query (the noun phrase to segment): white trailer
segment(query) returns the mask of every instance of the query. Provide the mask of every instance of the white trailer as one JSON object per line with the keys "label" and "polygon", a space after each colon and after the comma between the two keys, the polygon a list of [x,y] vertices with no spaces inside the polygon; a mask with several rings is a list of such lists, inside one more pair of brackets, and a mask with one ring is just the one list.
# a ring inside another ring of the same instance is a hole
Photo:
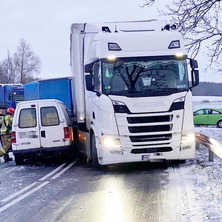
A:
{"label": "white trailer", "polygon": [[[80,23],[71,25],[71,68],[74,79],[73,85],[74,111],[75,120],[78,127],[78,144],[80,151],[85,153],[87,157],[91,159],[95,167],[102,165],[129,162],[168,160],[175,160],[181,162],[195,157],[195,139],[194,134],[192,98],[191,88],[199,84],[199,76],[197,62],[188,58],[181,35],[175,30],[175,26],[169,26],[165,21],[149,20],[145,21],[100,23]],[[191,83],[189,83],[187,63],[190,63],[191,71]]]}

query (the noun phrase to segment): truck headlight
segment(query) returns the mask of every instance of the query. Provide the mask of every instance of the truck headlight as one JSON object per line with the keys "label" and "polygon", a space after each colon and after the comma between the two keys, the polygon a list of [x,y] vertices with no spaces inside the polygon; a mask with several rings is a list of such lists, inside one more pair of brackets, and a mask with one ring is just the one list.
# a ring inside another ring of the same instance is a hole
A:
{"label": "truck headlight", "polygon": [[102,141],[102,145],[106,148],[115,148],[113,149],[118,148],[116,149],[121,148],[121,145],[120,138],[116,138],[111,136],[102,136],[102,140],[100,141]]}
{"label": "truck headlight", "polygon": [[79,123],[83,123],[85,121],[85,117],[84,116],[80,114],[78,117],[78,121]]}
{"label": "truck headlight", "polygon": [[112,100],[114,108],[115,113],[130,113],[129,109],[128,108],[125,103],[115,100]]}
{"label": "truck headlight", "polygon": [[181,142],[182,144],[194,142],[195,140],[195,134],[194,133],[190,133],[188,134],[183,134],[181,140]]}

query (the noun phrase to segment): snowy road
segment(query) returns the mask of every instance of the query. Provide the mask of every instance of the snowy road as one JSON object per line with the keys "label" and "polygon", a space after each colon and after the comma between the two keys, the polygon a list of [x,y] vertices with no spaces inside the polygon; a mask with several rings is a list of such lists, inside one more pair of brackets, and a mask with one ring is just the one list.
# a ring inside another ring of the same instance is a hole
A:
{"label": "snowy road", "polygon": [[[68,163],[55,163],[49,162],[41,164],[26,164],[23,166],[16,166],[14,161],[8,163],[0,162],[0,221],[5,222],[99,222],[206,222],[222,222],[222,160],[214,156],[214,162],[209,162],[208,157],[208,149],[201,146],[196,152],[196,158],[185,163],[177,166],[170,163],[161,164],[141,163],[123,165],[110,167],[106,170],[102,171],[95,170],[91,167],[87,165],[83,165],[75,161]],[[222,129],[214,127],[196,127],[195,131],[213,138],[222,143]],[[203,107],[215,107],[222,108],[222,100],[219,98],[213,98],[214,102],[208,102],[209,98],[204,97],[196,100],[194,104],[196,109]]]}
{"label": "snowy road", "polygon": [[5,163],[0,165],[4,180],[1,179],[1,190],[0,211],[1,221],[83,221],[177,221],[181,216],[180,206],[176,203],[181,200],[179,179],[175,170],[171,164],[127,164],[123,166],[111,167],[105,171],[97,171],[86,165],[82,166],[75,162],[68,164],[63,164],[56,166],[31,166],[27,165],[19,167],[13,163]]}
{"label": "snowy road", "polygon": [[[0,215],[1,221],[8,222],[24,222],[28,221],[37,222],[43,221],[45,222],[94,221],[98,222],[103,221],[127,222],[136,221],[165,222],[182,221],[186,222],[191,221],[222,221],[222,190],[221,171],[222,161],[216,158],[214,162],[208,162],[208,150],[202,146],[197,152],[197,156],[195,160],[189,160],[184,164],[177,166],[170,163],[161,163],[157,164],[149,163],[144,163],[128,164],[110,167],[106,170],[101,171],[95,170],[87,165],[82,165],[78,162],[64,163],[46,163],[42,165],[32,165],[16,166],[14,161],[8,163],[0,162],[0,169],[1,175],[0,182],[1,193],[0,200]],[[213,128],[200,128],[195,130],[221,139],[221,129]]]}
{"label": "snowy road", "polygon": [[[222,160],[216,157],[214,158],[214,162],[209,162],[208,157],[208,149],[201,146],[196,152],[196,158],[178,166],[167,163],[158,164],[144,163],[128,164],[110,167],[106,170],[98,171],[87,165],[83,165],[75,161],[67,163],[49,162],[38,164],[26,164],[22,166],[16,166],[14,161],[6,163],[0,160],[0,221],[5,222],[89,222],[139,222],[208,222],[222,222]],[[222,144],[222,129],[214,127],[196,127],[195,131],[217,140]],[[222,109],[222,102],[217,98],[213,105]],[[198,107],[206,106],[206,101],[203,103],[198,101],[194,104]],[[207,107],[212,106],[207,103]]]}

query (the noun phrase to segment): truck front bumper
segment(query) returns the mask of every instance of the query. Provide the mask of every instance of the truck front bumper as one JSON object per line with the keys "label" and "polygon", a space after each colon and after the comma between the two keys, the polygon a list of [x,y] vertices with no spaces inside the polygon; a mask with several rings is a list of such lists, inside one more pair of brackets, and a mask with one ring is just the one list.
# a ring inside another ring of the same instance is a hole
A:
{"label": "truck front bumper", "polygon": [[195,148],[192,147],[196,145],[194,144],[188,149],[186,149],[182,150],[181,147],[175,148],[172,150],[168,152],[163,152],[143,153],[132,153],[127,150],[122,149],[116,150],[112,150],[104,148],[100,148],[98,151],[98,155],[99,163],[102,165],[115,164],[119,163],[140,162],[148,161],[153,162],[163,160],[179,160],[194,159],[195,157]]}

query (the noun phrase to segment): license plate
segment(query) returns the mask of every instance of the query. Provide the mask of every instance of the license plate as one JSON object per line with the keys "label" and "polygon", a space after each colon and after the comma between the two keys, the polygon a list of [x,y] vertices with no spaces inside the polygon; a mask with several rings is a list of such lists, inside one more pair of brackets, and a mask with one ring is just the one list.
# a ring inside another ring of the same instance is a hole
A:
{"label": "license plate", "polygon": [[148,155],[142,155],[142,161],[149,161],[151,156],[150,154]]}

